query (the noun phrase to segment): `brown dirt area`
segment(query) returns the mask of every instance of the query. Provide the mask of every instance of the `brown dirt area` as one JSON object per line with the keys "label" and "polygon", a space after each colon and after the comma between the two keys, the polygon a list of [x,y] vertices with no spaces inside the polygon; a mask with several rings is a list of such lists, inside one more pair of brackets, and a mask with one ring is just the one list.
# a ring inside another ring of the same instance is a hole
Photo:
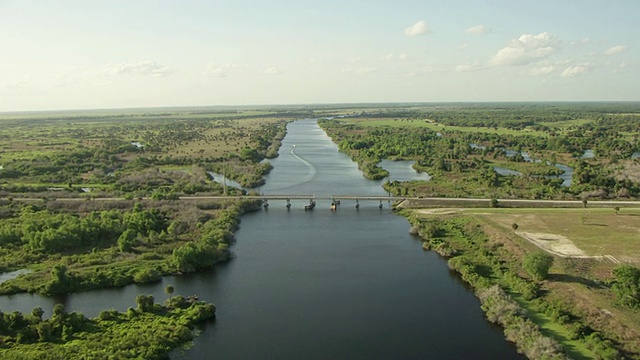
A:
{"label": "brown dirt area", "polygon": [[516,234],[532,243],[538,247],[552,254],[563,257],[587,257],[586,253],[580,249],[570,240],[564,236],[555,234],[539,233],[532,233],[520,231],[516,231]]}

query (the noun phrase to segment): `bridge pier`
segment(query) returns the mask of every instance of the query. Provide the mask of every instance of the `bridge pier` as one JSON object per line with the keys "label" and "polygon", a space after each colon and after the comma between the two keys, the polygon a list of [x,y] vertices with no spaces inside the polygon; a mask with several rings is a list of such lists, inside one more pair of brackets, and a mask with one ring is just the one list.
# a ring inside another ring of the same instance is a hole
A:
{"label": "bridge pier", "polygon": [[333,196],[331,199],[331,202],[330,208],[332,211],[336,211],[337,210],[339,203],[340,205],[340,200],[336,200]]}
{"label": "bridge pier", "polygon": [[310,210],[314,209],[316,204],[313,198],[311,198],[308,205],[305,205],[304,209],[306,210]]}

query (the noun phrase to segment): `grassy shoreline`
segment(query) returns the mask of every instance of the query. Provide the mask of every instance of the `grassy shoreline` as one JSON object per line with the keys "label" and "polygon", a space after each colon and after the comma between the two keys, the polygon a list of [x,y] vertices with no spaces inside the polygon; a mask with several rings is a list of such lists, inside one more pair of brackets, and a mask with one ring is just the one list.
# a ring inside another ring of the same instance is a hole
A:
{"label": "grassy shoreline", "polygon": [[[616,307],[608,308],[615,314],[624,314],[625,318],[604,318],[589,312],[599,313],[598,308],[581,300],[577,303],[569,294],[589,292],[579,297],[593,297],[596,291],[601,300],[609,294],[604,282],[585,279],[585,283],[601,284],[602,288],[591,290],[584,284],[563,282],[566,265],[565,260],[557,258],[549,279],[540,281],[531,278],[522,267],[523,259],[537,247],[514,238],[513,232],[485,220],[491,218],[496,209],[468,209],[464,211],[421,213],[416,210],[404,210],[400,213],[412,222],[412,231],[422,238],[425,250],[432,250],[447,258],[449,267],[456,272],[468,283],[479,298],[488,320],[504,327],[505,337],[516,344],[521,352],[530,358],[616,359],[621,358],[640,358],[640,348],[635,340],[640,332],[637,325],[638,313],[630,309]],[[555,350],[545,353],[544,348]]]}

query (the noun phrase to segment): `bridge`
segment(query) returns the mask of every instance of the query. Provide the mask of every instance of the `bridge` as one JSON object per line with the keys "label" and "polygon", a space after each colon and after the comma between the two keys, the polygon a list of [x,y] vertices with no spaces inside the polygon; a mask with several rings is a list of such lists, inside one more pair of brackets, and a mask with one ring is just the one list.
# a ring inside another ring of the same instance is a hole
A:
{"label": "bridge", "polygon": [[[587,205],[581,200],[554,200],[512,199],[466,198],[391,196],[345,195],[324,195],[318,196],[311,194],[263,194],[259,195],[220,196],[204,195],[181,196],[177,200],[184,201],[215,201],[247,199],[252,200],[261,200],[267,208],[270,201],[286,201],[286,207],[290,209],[292,200],[307,200],[309,205],[314,204],[311,208],[315,207],[316,200],[324,200],[333,202],[332,209],[336,209],[343,200],[355,201],[355,207],[359,208],[359,201],[378,201],[378,207],[383,208],[383,202],[392,202],[399,208],[478,208],[495,206],[513,208],[580,208],[585,207],[602,208],[606,207],[613,208],[617,207],[634,208],[640,208],[640,201],[632,200],[589,200]],[[75,197],[46,197],[46,201],[74,202],[91,200],[92,201],[126,201],[125,197]],[[14,197],[12,198],[0,198],[6,201],[35,202],[43,201],[43,198],[23,197]],[[146,197],[139,200],[153,201],[153,199]],[[308,209],[308,204],[304,207]]]}
{"label": "bridge", "polygon": [[435,197],[389,196],[347,195],[324,195],[318,196],[311,194],[292,194],[274,195],[262,194],[260,195],[230,196],[190,196],[180,197],[180,200],[217,200],[233,198],[238,199],[250,199],[261,200],[268,206],[269,201],[286,201],[286,206],[290,209],[292,200],[307,200],[311,204],[318,200],[330,201],[337,206],[344,205],[339,203],[346,200],[355,202],[355,207],[359,208],[359,201],[378,201],[378,207],[382,208],[383,202],[392,202],[401,208],[478,208],[495,206],[513,208],[581,208],[586,206],[595,208],[612,207],[640,208],[640,201],[630,200],[590,200],[587,205],[581,200],[510,199],[496,199],[498,204],[494,204],[491,198],[457,198]]}
{"label": "bridge", "polygon": [[247,195],[245,196],[237,196],[237,198],[247,199],[266,200],[339,200],[362,200],[385,201],[401,201],[407,199],[407,197],[385,196],[369,196],[347,195],[325,195],[321,196],[311,195]]}
{"label": "bridge", "polygon": [[360,201],[379,201],[378,207],[383,208],[383,201],[393,202],[397,202],[406,200],[406,197],[387,196],[366,196],[344,195],[325,195],[321,196],[309,195],[262,195],[250,195],[239,197],[238,198],[259,200],[263,200],[263,205],[266,209],[269,205],[269,200],[285,200],[287,209],[291,207],[291,200],[308,200],[310,205],[305,205],[305,210],[310,210],[314,208],[316,200],[324,200],[331,201],[331,209],[335,211],[341,203],[342,200],[348,200],[355,201],[355,207],[359,209]]}

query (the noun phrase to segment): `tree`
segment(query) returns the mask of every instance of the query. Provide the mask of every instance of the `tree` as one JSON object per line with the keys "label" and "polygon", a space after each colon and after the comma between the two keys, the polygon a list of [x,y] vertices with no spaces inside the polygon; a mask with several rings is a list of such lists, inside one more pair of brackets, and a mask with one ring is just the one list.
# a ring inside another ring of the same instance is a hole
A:
{"label": "tree", "polygon": [[32,310],[31,315],[33,319],[34,320],[38,323],[42,321],[42,319],[44,312],[42,308],[41,307],[37,307]]}
{"label": "tree", "polygon": [[52,320],[60,319],[66,316],[66,310],[63,304],[59,303],[58,302],[55,306],[54,304],[53,311]]}
{"label": "tree", "polygon": [[617,266],[613,271],[614,275],[614,283],[612,287],[613,292],[616,294],[617,300],[622,304],[631,307],[636,307],[640,306],[640,269],[626,264]]}
{"label": "tree", "polygon": [[168,285],[164,288],[164,292],[169,296],[169,300],[170,299],[175,290],[173,286],[172,285]]}
{"label": "tree", "polygon": [[142,312],[148,312],[153,308],[154,304],[154,297],[151,295],[143,295],[141,294],[136,297],[136,301],[138,309]]}
{"label": "tree", "polygon": [[498,200],[496,198],[492,198],[490,201],[490,207],[495,208],[497,208],[499,204]]}
{"label": "tree", "polygon": [[530,276],[537,280],[544,280],[548,276],[550,268],[553,264],[554,258],[550,255],[542,251],[537,251],[525,257],[523,264],[524,269],[528,272]]}
{"label": "tree", "polygon": [[119,250],[122,252],[127,252],[131,251],[135,242],[137,235],[136,231],[132,229],[126,229],[120,236],[117,241]]}

